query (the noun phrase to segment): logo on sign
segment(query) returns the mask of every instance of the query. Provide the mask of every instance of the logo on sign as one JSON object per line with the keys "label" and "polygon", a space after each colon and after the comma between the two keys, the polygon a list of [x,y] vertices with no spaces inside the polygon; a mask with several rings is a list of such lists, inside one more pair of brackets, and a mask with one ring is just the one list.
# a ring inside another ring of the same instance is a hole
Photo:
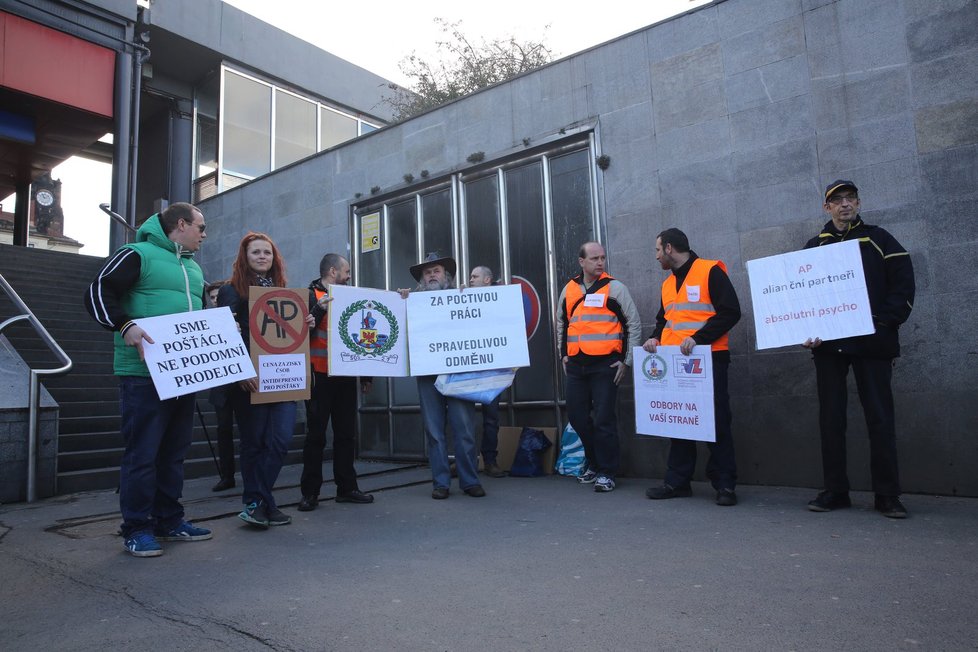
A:
{"label": "logo on sign", "polygon": [[665,379],[667,371],[667,366],[665,361],[660,355],[652,354],[643,361],[642,368],[643,375],[649,380],[654,381],[661,381]]}
{"label": "logo on sign", "polygon": [[398,338],[399,329],[395,315],[382,303],[372,300],[361,300],[351,304],[342,313],[339,322],[339,331],[342,341],[349,351],[362,356],[373,357],[381,356],[391,350]]}
{"label": "logo on sign", "polygon": [[693,377],[702,376],[704,372],[704,362],[702,356],[693,355],[691,356],[675,356],[673,361],[676,377]]}

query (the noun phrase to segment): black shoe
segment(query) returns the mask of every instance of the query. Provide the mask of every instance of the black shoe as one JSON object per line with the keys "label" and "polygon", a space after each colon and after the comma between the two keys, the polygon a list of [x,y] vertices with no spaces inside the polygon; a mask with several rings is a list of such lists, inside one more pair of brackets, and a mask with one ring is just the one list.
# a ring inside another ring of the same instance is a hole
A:
{"label": "black shoe", "polygon": [[876,495],[874,505],[875,509],[888,518],[901,519],[907,518],[908,512],[897,496],[886,496]]}
{"label": "black shoe", "polygon": [[303,495],[297,507],[298,511],[306,512],[315,510],[319,502],[318,496],[311,495],[309,496]]}
{"label": "black shoe", "polygon": [[725,488],[717,491],[716,496],[715,503],[720,506],[735,506],[738,502],[737,495],[733,489]]}
{"label": "black shoe", "polygon": [[432,491],[431,495],[433,499],[440,500],[449,498],[449,489],[446,487],[435,487]]}
{"label": "black shoe", "polygon": [[291,517],[277,508],[273,508],[267,509],[268,523],[269,526],[282,526],[290,524],[292,521]]}
{"label": "black shoe", "polygon": [[663,482],[662,486],[649,488],[646,492],[646,496],[651,499],[656,500],[669,499],[681,497],[689,497],[693,494],[689,486],[677,488]]}
{"label": "black shoe", "polygon": [[374,502],[374,496],[363,492],[357,489],[343,494],[337,494],[335,501],[339,503],[347,503],[368,504]]}
{"label": "black shoe", "polygon": [[472,497],[482,497],[486,496],[486,492],[481,485],[474,485],[464,489],[464,493]]}
{"label": "black shoe", "polygon": [[257,501],[246,505],[241,513],[239,513],[239,518],[249,524],[266,530],[269,526],[268,512],[267,507],[263,501]]}
{"label": "black shoe", "polygon": [[834,492],[825,490],[820,492],[813,500],[808,503],[808,510],[816,512],[828,512],[836,509],[847,508],[851,507],[851,501],[847,492]]}
{"label": "black shoe", "polygon": [[212,488],[212,492],[217,492],[227,490],[235,487],[235,481],[233,477],[223,478],[216,484]]}
{"label": "black shoe", "polygon": [[500,478],[505,477],[509,474],[500,468],[496,463],[491,463],[484,466],[484,474],[490,477],[495,478]]}

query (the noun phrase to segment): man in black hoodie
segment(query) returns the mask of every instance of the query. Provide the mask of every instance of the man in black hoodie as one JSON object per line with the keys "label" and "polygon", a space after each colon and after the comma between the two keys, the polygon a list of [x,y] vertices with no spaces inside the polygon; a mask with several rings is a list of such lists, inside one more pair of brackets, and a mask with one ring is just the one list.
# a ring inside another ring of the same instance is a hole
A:
{"label": "man in black hoodie", "polygon": [[915,292],[914,272],[909,254],[893,236],[882,228],[864,223],[859,214],[858,189],[851,180],[838,180],[826,186],[823,209],[831,217],[820,233],[806,244],[806,249],[851,240],[859,241],[863,268],[875,330],[872,334],[822,342],[819,338],[806,340],[802,345],[812,350],[816,371],[824,483],[824,489],[807,505],[811,511],[825,512],[850,506],[845,434],[846,426],[847,387],[846,380],[850,365],[853,369],[870,439],[872,485],[875,496],[875,509],[890,518],[905,518],[908,512],[901,502],[896,444],[894,406],[891,388],[893,361],[900,353],[898,328],[910,316]]}

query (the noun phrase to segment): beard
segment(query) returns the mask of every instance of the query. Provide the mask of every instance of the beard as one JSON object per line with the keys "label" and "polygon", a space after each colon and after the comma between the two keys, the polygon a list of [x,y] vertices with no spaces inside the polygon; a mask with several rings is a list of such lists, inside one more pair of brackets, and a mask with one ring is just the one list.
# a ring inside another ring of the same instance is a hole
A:
{"label": "beard", "polygon": [[436,280],[438,279],[434,279],[427,281],[424,285],[424,290],[429,291],[443,290],[451,288],[449,280],[448,279]]}

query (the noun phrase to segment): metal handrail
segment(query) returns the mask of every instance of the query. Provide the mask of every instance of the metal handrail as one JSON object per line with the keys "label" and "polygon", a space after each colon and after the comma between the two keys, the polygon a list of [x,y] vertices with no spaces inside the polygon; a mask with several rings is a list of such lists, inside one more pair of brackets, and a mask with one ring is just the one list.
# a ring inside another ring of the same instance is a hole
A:
{"label": "metal handrail", "polygon": [[37,448],[40,394],[40,376],[54,377],[69,373],[73,366],[73,362],[11,286],[0,273],[0,286],[14,305],[22,314],[11,317],[0,323],[0,336],[9,325],[22,321],[27,321],[42,340],[61,362],[62,366],[51,369],[38,369],[30,368],[29,390],[28,468],[27,473],[27,503],[36,501]]}
{"label": "metal handrail", "polygon": [[127,243],[130,239],[130,236],[136,233],[137,229],[126,221],[125,218],[111,210],[111,206],[108,202],[99,204],[99,208],[113,220],[123,226],[127,229]]}

